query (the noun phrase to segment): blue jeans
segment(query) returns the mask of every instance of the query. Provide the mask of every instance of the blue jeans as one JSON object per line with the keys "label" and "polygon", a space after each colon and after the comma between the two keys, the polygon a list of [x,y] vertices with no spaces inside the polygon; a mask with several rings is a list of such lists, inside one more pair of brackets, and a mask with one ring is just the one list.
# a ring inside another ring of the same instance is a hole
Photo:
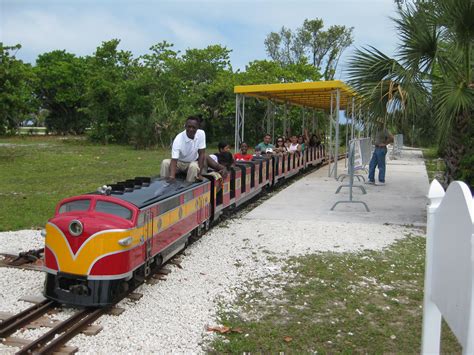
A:
{"label": "blue jeans", "polygon": [[385,182],[385,176],[386,164],[385,159],[387,152],[387,147],[375,147],[369,166],[369,173],[368,178],[370,182],[375,182],[375,170],[378,165],[379,171],[379,182]]}

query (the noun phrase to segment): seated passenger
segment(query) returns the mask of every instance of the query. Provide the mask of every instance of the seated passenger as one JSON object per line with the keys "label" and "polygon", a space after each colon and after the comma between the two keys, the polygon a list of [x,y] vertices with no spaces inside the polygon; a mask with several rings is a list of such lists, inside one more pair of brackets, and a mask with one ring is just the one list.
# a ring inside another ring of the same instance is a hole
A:
{"label": "seated passenger", "polygon": [[260,145],[257,145],[254,149],[254,155],[252,156],[256,157],[260,157],[262,153],[261,150]]}
{"label": "seated passenger", "polygon": [[283,154],[288,152],[288,150],[284,143],[284,138],[280,136],[280,137],[277,138],[276,145],[275,150],[274,148],[275,153]]}
{"label": "seated passenger", "polygon": [[273,151],[274,146],[271,142],[271,136],[270,134],[266,134],[263,139],[263,142],[260,143],[256,146],[259,147],[262,154],[264,154],[268,152],[270,152],[270,148],[272,153]]}
{"label": "seated passenger", "polygon": [[172,179],[176,179],[176,174],[181,172],[186,174],[186,181],[193,182],[196,180],[202,180],[201,173],[204,167],[206,157],[205,156],[206,141],[205,132],[199,129],[200,119],[194,116],[187,117],[185,125],[185,130],[178,134],[175,138],[172,146],[171,159],[164,159],[162,162],[160,176]]}
{"label": "seated passenger", "polygon": [[248,154],[248,147],[247,143],[243,142],[240,145],[240,153],[235,153],[234,156],[235,160],[238,161],[251,161],[253,157],[251,154]]}
{"label": "seated passenger", "polygon": [[206,156],[206,166],[213,170],[206,173],[213,175],[218,174],[224,178],[227,176],[228,172],[226,168],[226,167],[221,164],[218,163],[218,161],[217,157],[213,154]]}
{"label": "seated passenger", "polygon": [[320,141],[315,134],[313,134],[310,139],[309,142],[309,147],[317,147],[319,146],[321,142]]}
{"label": "seated passenger", "polygon": [[292,136],[290,145],[288,149],[289,152],[293,154],[293,153],[297,153],[297,154],[301,153],[301,147],[298,143],[298,139],[296,136]]}
{"label": "seated passenger", "polygon": [[320,138],[318,133],[313,133],[310,138],[307,130],[305,130],[305,141],[309,147],[319,147],[321,144],[321,138]]}
{"label": "seated passenger", "polygon": [[224,166],[228,169],[235,164],[232,154],[230,151],[231,147],[227,143],[221,142],[218,144],[218,148],[219,152],[214,154],[217,157],[218,163]]}
{"label": "seated passenger", "polygon": [[301,136],[298,136],[298,143],[301,147],[301,152],[304,152],[305,148],[305,139],[303,135],[299,135]]}

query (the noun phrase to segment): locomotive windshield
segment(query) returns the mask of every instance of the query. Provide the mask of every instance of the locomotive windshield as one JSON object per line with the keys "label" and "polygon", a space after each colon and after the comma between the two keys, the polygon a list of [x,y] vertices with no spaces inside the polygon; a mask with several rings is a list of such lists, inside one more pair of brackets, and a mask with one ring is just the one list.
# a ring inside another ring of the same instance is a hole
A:
{"label": "locomotive windshield", "polygon": [[89,199],[86,199],[82,200],[77,200],[64,203],[59,209],[59,214],[67,212],[78,211],[84,211],[89,209],[90,205],[90,201]]}
{"label": "locomotive windshield", "polygon": [[95,208],[95,211],[114,215],[128,220],[131,220],[133,215],[131,210],[115,203],[103,201],[97,201]]}

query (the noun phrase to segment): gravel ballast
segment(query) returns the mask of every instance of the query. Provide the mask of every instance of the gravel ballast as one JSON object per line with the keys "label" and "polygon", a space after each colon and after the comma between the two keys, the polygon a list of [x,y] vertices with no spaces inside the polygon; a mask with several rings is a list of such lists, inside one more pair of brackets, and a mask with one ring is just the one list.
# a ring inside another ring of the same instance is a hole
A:
{"label": "gravel ballast", "polygon": [[[235,294],[244,291],[250,280],[262,279],[282,272],[283,263],[277,259],[322,251],[349,252],[367,249],[379,250],[404,237],[410,231],[404,227],[393,225],[296,221],[290,224],[276,220],[265,221],[250,220],[243,218],[224,221],[187,249],[181,263],[182,269],[172,265],[166,266],[172,270],[166,280],[154,285],[145,284],[136,291],[144,295],[138,302],[124,300],[118,305],[126,310],[119,316],[104,316],[94,323],[105,327],[98,335],[90,337],[81,334],[67,344],[78,347],[81,352],[108,353],[143,352],[203,352],[205,343],[213,336],[205,327],[216,325],[216,314],[219,304],[230,304]],[[44,277],[38,272],[2,268],[2,277],[0,283],[0,311],[16,312],[30,305],[17,300],[22,296],[40,294]],[[43,240],[37,231],[19,231],[15,232],[0,233],[0,252],[15,252],[41,247]],[[14,353],[15,349],[0,346],[0,352]]]}

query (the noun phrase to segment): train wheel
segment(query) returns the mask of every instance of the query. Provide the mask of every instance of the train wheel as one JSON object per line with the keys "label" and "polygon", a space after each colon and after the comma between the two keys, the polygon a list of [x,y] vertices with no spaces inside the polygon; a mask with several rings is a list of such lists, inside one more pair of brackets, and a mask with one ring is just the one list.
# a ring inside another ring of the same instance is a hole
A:
{"label": "train wheel", "polygon": [[154,273],[159,270],[163,263],[163,257],[160,255],[156,255],[155,258],[155,260],[152,267],[152,272]]}

